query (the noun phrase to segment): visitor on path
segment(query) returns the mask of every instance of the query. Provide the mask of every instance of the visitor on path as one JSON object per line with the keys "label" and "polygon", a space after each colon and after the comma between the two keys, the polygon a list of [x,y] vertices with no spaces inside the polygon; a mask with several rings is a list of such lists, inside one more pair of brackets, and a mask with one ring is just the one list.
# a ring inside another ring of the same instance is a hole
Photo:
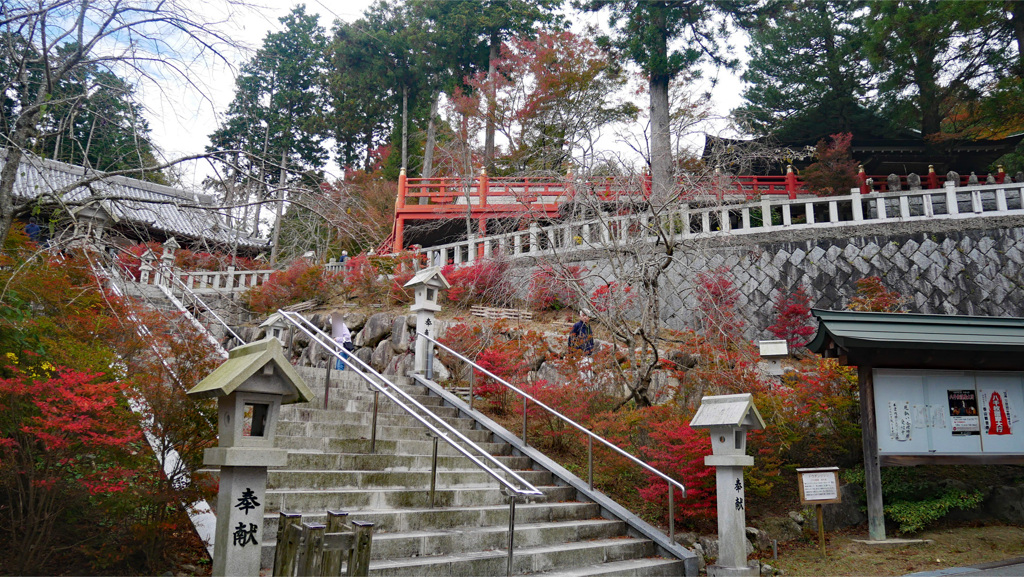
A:
{"label": "visitor on path", "polygon": [[40,239],[41,233],[41,227],[38,225],[35,217],[30,217],[28,224],[25,227],[25,231],[31,241],[38,243]]}
{"label": "visitor on path", "polygon": [[348,357],[350,352],[354,350],[354,346],[351,339],[351,333],[344,321],[335,326],[336,335],[335,339],[340,348],[340,353],[341,357],[337,359],[335,369],[338,370],[345,370],[345,361]]}
{"label": "visitor on path", "polygon": [[589,311],[584,309],[579,312],[580,320],[573,325],[568,341],[570,352],[574,350],[579,351],[587,356],[592,355],[594,348],[594,342],[592,330],[589,324],[590,316]]}

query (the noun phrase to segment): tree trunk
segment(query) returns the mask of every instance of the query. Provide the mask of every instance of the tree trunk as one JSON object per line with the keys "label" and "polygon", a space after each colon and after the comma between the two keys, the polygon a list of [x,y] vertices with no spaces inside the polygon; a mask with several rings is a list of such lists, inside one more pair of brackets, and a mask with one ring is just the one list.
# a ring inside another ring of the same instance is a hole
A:
{"label": "tree trunk", "polygon": [[275,218],[272,239],[270,262],[272,268],[276,263],[279,250],[278,246],[283,210],[283,206],[284,194],[286,182],[287,156],[287,152],[282,152],[279,188],[277,192],[277,198],[275,212]]}
{"label": "tree trunk", "polygon": [[408,165],[408,95],[408,87],[403,84],[402,91],[402,141],[401,145],[402,149],[401,164],[401,168],[406,169]]}
{"label": "tree trunk", "polygon": [[426,137],[422,171],[421,172],[421,177],[426,178],[432,177],[433,173],[433,164],[434,148],[436,144],[436,132],[437,124],[435,120],[438,112],[440,92],[435,92],[432,99]]}
{"label": "tree trunk", "polygon": [[649,85],[650,97],[651,132],[651,175],[652,181],[651,202],[661,205],[670,199],[674,186],[674,174],[672,163],[669,105],[669,75],[658,75],[652,74]]}
{"label": "tree trunk", "polygon": [[14,146],[7,146],[4,166],[0,174],[0,247],[4,243],[10,231],[13,221],[14,204],[13,189],[17,178],[18,170],[23,154],[21,148]]}
{"label": "tree trunk", "polygon": [[[438,111],[440,92],[435,92],[432,99],[428,124],[421,176],[423,178],[431,178],[433,174],[433,160],[436,137],[436,129],[437,125],[435,119]],[[424,197],[419,197],[419,204],[423,205],[428,203],[428,198]]]}
{"label": "tree trunk", "polygon": [[490,37],[488,72],[489,93],[487,97],[487,108],[485,134],[485,164],[489,174],[493,172],[495,149],[495,139],[496,125],[495,121],[496,107],[496,89],[494,78],[496,71],[495,63],[499,55],[500,35],[495,31]]}

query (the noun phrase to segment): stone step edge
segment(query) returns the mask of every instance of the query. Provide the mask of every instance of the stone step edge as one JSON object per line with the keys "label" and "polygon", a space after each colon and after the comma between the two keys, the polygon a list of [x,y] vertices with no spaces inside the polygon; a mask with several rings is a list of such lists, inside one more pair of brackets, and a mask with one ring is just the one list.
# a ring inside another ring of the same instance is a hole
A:
{"label": "stone step edge", "polygon": [[426,379],[423,375],[409,375],[418,383],[425,386],[432,394],[443,397],[445,405],[459,408],[464,414],[471,416],[485,429],[493,432],[497,440],[502,440],[511,445],[514,452],[531,457],[538,466],[551,472],[555,478],[576,489],[580,499],[589,499],[601,505],[602,513],[625,521],[631,529],[630,533],[649,539],[654,543],[659,553],[684,561],[686,575],[698,575],[698,562],[696,553],[669,539],[668,535],[648,523],[609,497],[597,491],[591,491],[587,482],[579,478],[535,448],[522,443],[522,439],[478,411],[469,408],[466,402],[434,382]]}
{"label": "stone step edge", "polygon": [[[447,555],[414,557],[395,560],[371,560],[370,565],[371,572],[376,569],[411,567],[422,565],[444,564],[462,561],[473,561],[491,558],[507,558],[508,553],[507,549],[459,553]],[[619,545],[652,543],[649,539],[638,537],[620,537],[614,538],[575,542],[570,542],[532,547],[513,548],[513,557],[529,557],[535,555],[591,549],[596,549]]]}

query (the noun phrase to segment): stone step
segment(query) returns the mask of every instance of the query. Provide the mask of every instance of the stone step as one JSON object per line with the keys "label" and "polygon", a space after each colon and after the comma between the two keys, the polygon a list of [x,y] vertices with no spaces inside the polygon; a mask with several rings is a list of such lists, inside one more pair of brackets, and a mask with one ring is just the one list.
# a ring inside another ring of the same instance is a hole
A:
{"label": "stone step", "polygon": [[[474,527],[458,530],[435,530],[394,533],[375,532],[371,558],[383,560],[506,549],[508,541],[508,525],[500,526]],[[537,547],[554,543],[564,543],[616,538],[625,534],[625,523],[621,521],[593,519],[573,522],[524,523],[515,525],[514,548]]]}
{"label": "stone step", "polygon": [[663,577],[685,575],[685,564],[682,560],[658,557],[649,557],[647,558],[622,560],[580,567],[564,568],[543,573],[545,577]]}
{"label": "stone step", "polygon": [[[350,454],[311,452],[289,452],[286,469],[330,470],[337,471],[351,470],[360,471],[397,471],[430,469],[432,460],[430,455],[360,454]],[[475,466],[468,458],[461,456],[438,455],[438,470],[451,470],[470,469]],[[525,470],[531,468],[532,460],[524,456],[503,456],[496,457],[499,462],[514,470]]]}
{"label": "stone step", "polygon": [[[328,408],[318,407],[298,407],[289,411],[282,411],[282,419],[301,421],[326,421],[336,420],[338,413],[372,413],[373,407],[373,394],[368,394],[366,399],[343,398],[339,399],[331,398]],[[439,416],[453,418],[458,418],[459,410],[454,407],[440,407],[441,397],[413,397],[418,401],[426,400],[426,403],[421,402],[427,409]],[[385,397],[381,397],[378,404],[378,414],[407,414],[406,410]],[[403,399],[403,403],[415,410],[419,409]]]}
{"label": "stone step", "polygon": [[[319,403],[309,402],[283,406],[280,414],[290,416],[294,413],[304,413],[309,411],[311,415],[320,415],[329,414],[334,411],[345,411],[360,410],[371,411],[374,397],[373,392],[341,391],[332,391],[327,409],[323,407],[322,397]],[[432,408],[439,407],[443,404],[443,399],[437,396],[419,395],[411,395],[412,399],[424,406]],[[383,410],[385,406],[401,411],[393,402],[384,395],[379,396],[379,410]],[[408,405],[413,404],[402,398],[403,402]]]}
{"label": "stone step", "polygon": [[[304,513],[324,512],[328,510],[348,510],[378,508],[420,508],[429,507],[429,489],[326,489],[267,489],[265,511],[290,511]],[[454,488],[438,487],[435,492],[435,507],[455,507],[506,504],[507,499],[498,488],[498,481],[486,485],[467,485]],[[571,487],[550,487],[538,487],[545,495],[537,500],[566,501],[575,498],[575,489]]]}
{"label": "stone step", "polygon": [[[617,538],[531,547],[515,548],[513,552],[512,573],[517,574],[537,573],[629,559],[649,557],[654,554],[654,546],[649,540],[628,538]],[[370,561],[370,575],[381,577],[476,575],[500,575],[506,573],[508,553],[502,550],[490,550],[440,556]]]}
{"label": "stone step", "polygon": [[[460,508],[419,508],[379,510],[369,509],[350,511],[349,519],[374,523],[375,532],[390,533],[401,531],[418,531],[497,526],[507,528],[509,507],[507,502],[503,504]],[[595,502],[566,502],[524,503],[516,505],[516,524],[564,521],[576,522],[599,517],[600,507]],[[267,513],[265,517],[265,536],[276,535],[280,515]],[[327,524],[326,512],[302,514],[304,522]]]}
{"label": "stone step", "polygon": [[[370,444],[368,426],[356,437],[343,437],[318,438],[294,436],[278,436],[275,443],[278,448],[300,451],[320,451],[326,453],[356,453],[369,454]],[[392,455],[399,454],[423,456],[432,454],[432,442],[427,437],[423,429],[416,431],[418,440],[399,440],[382,437],[379,429],[375,449],[378,454]],[[477,446],[493,455],[510,455],[512,448],[507,443],[485,442],[476,441]],[[456,456],[461,454],[446,442],[439,440],[438,455]]]}
{"label": "stone step", "polygon": [[[340,439],[369,439],[372,433],[372,421],[360,424],[339,423],[335,424],[325,423],[299,423],[291,421],[283,421],[278,423],[276,436],[278,440],[285,437],[329,438]],[[430,431],[423,425],[410,418],[409,421],[395,423],[393,419],[389,422],[383,419],[378,419],[376,431],[377,440],[394,440],[409,439],[430,441]],[[457,429],[461,435],[476,443],[489,442],[493,436],[488,430],[467,429]],[[461,439],[443,429],[444,434],[457,442]],[[439,444],[446,444],[442,438]],[[431,453],[429,447],[426,452]]]}
{"label": "stone step", "polygon": [[[268,476],[268,489],[292,490],[299,489],[349,489],[358,488],[368,491],[387,489],[429,490],[431,479],[431,471],[428,469],[419,471],[354,471],[270,470]],[[439,470],[436,474],[436,486],[451,490],[464,486],[470,487],[487,485],[494,478],[479,468],[452,471],[448,470]],[[516,471],[518,475],[535,486],[552,483],[552,474],[547,471]],[[501,477],[507,477],[503,472]]]}
{"label": "stone step", "polygon": [[[340,434],[331,427],[360,426],[368,427],[373,423],[372,414],[367,412],[349,413],[338,412],[336,421],[301,421],[280,419],[276,430],[279,435],[347,436],[351,431]],[[378,413],[377,428],[394,427],[418,428],[425,427],[417,419],[408,414],[384,413]],[[472,431],[475,424],[472,419],[464,418],[441,418],[453,428],[465,432]],[[444,428],[434,419],[426,418],[427,422],[438,428]],[[476,430],[489,438],[492,433],[481,430]]]}
{"label": "stone step", "polygon": [[[389,533],[381,531],[375,525],[371,554],[372,560],[395,560],[420,557],[470,553],[476,551],[507,550],[508,538],[507,522],[503,525],[445,530],[406,531],[399,533]],[[516,549],[545,546],[550,544],[615,539],[625,534],[625,523],[617,520],[591,519],[571,523],[559,522],[520,523],[515,526],[514,545]],[[273,548],[276,544],[276,524],[274,534],[266,528],[263,555],[272,558]],[[304,522],[313,522],[304,517]]]}

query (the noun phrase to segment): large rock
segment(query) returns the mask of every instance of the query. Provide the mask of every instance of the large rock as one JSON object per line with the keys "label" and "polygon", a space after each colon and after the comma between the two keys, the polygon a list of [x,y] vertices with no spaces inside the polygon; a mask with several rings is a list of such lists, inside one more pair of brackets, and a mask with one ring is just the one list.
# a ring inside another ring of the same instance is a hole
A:
{"label": "large rock", "polygon": [[394,321],[391,330],[390,344],[393,352],[399,354],[407,352],[410,348],[411,341],[409,328],[406,320],[406,316],[399,316]]}
{"label": "large rock", "polygon": [[343,319],[346,325],[353,334],[361,329],[365,326],[367,319],[366,315],[358,312],[350,312],[343,315]]}
{"label": "large rock", "polygon": [[847,484],[840,487],[841,504],[823,504],[823,521],[825,530],[834,531],[859,525],[867,521],[867,516],[861,509],[862,503],[865,499],[864,489],[859,485],[853,484]]}
{"label": "large rock", "polygon": [[390,317],[387,313],[376,313],[369,318],[362,329],[353,340],[356,347],[375,347],[385,338],[390,334],[392,323]]}
{"label": "large rock", "polygon": [[985,504],[985,509],[993,516],[1007,523],[1015,525],[1024,525],[1024,487],[1018,486],[1001,486],[994,489]]}
{"label": "large rock", "polygon": [[802,528],[795,520],[788,516],[786,517],[765,517],[760,519],[758,525],[760,530],[768,535],[768,538],[773,539],[781,543],[797,539],[802,536]]}
{"label": "large rock", "polygon": [[364,347],[358,348],[352,353],[356,358],[367,364],[371,364],[371,358],[374,351],[371,348]]}
{"label": "large rock", "polygon": [[383,373],[383,372],[394,356],[394,354],[388,341],[380,341],[374,350],[371,357],[371,365],[374,369]]}

